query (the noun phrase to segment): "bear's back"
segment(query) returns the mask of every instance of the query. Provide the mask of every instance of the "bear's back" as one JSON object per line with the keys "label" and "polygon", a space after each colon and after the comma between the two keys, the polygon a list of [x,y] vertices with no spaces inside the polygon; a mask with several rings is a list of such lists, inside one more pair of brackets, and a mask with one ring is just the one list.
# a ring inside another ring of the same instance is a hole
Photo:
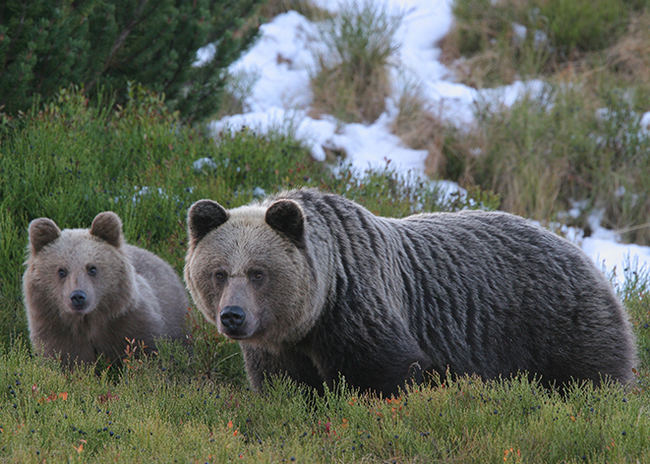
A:
{"label": "bear's back", "polygon": [[518,216],[499,212],[470,211],[413,216],[396,223],[404,238],[404,247],[411,250],[411,269],[429,269],[431,274],[416,271],[422,298],[428,299],[428,319],[411,313],[411,324],[429,337],[421,337],[421,343],[438,356],[452,360],[451,367],[464,366],[458,371],[474,371],[491,378],[505,372],[524,370],[542,373],[546,379],[564,381],[572,377],[598,379],[598,374],[609,374],[620,379],[629,379],[634,358],[633,336],[623,308],[605,277],[579,248],[566,240]]}
{"label": "bear's back", "polygon": [[[526,369],[562,383],[572,377],[598,379],[598,374],[607,374],[622,380],[629,380],[635,360],[634,337],[623,308],[606,278],[580,249],[566,240],[522,218],[507,213],[474,211],[415,215],[401,219],[377,217],[359,205],[342,197],[310,191],[296,191],[288,196],[301,202],[306,213],[315,260],[334,264],[331,298],[322,318],[329,325],[339,325],[340,316],[328,316],[345,313],[346,326],[381,327],[408,325],[420,348],[432,361],[432,368],[443,374],[448,367],[455,373],[473,372],[489,378]],[[328,247],[335,256],[326,260],[322,251]],[[345,327],[338,327],[342,333],[351,332]],[[327,326],[321,336],[333,330]]]}
{"label": "bear's back", "polygon": [[168,330],[172,331],[166,334],[173,338],[181,337],[184,333],[186,310],[189,306],[185,289],[176,273],[168,263],[156,255],[144,249],[131,245],[125,245],[125,252],[137,275],[144,279],[148,284],[153,292],[153,297],[157,300],[153,306],[158,308]]}

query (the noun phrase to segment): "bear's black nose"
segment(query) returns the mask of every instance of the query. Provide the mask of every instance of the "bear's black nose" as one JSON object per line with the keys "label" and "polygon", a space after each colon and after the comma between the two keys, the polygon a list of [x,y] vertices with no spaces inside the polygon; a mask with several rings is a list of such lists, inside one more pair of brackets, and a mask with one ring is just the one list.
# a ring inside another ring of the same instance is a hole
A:
{"label": "bear's black nose", "polygon": [[226,306],[221,310],[220,314],[220,318],[223,325],[227,330],[234,330],[240,327],[243,323],[246,317],[244,311],[241,307],[237,306]]}
{"label": "bear's black nose", "polygon": [[86,304],[87,297],[85,292],[81,290],[75,290],[70,294],[70,298],[73,306],[75,310],[76,309],[80,310],[84,308]]}

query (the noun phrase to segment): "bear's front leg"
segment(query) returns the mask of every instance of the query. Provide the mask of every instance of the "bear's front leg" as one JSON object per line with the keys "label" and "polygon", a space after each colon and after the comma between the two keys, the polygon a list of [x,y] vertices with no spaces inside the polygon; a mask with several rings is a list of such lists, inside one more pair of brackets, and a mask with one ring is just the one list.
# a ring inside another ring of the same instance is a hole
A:
{"label": "bear's front leg", "polygon": [[323,392],[323,379],[310,359],[305,355],[296,351],[284,351],[278,354],[275,354],[261,348],[243,344],[241,346],[244,357],[247,375],[252,387],[255,391],[262,392],[264,389],[264,383],[268,377],[276,375],[281,376],[286,375],[297,382],[315,388],[318,392]]}
{"label": "bear's front leg", "polygon": [[328,381],[336,381],[340,375],[344,376],[347,383],[358,388],[363,392],[368,391],[388,396],[396,394],[408,384],[419,383],[425,379],[425,372],[432,370],[432,362],[422,350],[412,341],[405,337],[398,338],[401,343],[382,342],[375,345],[366,341],[346,344],[341,340],[337,343],[328,345],[327,349],[321,348],[317,353],[326,353],[317,358],[316,362]]}

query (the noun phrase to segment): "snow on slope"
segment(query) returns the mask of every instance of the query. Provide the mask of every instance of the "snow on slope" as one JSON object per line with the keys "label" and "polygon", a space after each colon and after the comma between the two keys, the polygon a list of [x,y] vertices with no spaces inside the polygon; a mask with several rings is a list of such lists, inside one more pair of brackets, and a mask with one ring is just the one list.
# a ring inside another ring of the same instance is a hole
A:
{"label": "snow on slope", "polygon": [[[312,96],[309,84],[310,72],[315,69],[314,51],[324,46],[319,39],[318,26],[292,10],[280,15],[261,27],[261,34],[255,45],[230,68],[231,72],[257,77],[250,93],[244,101],[245,113],[226,117],[210,124],[215,134],[225,130],[239,130],[243,125],[263,133],[271,128],[292,127],[297,137],[307,143],[315,159],[324,160],[324,146],[345,151],[351,164],[359,169],[384,167],[387,159],[391,159],[391,166],[403,172],[422,173],[426,151],[409,149],[388,129],[397,114],[396,103],[399,88],[393,89],[393,95],[387,99],[385,112],[372,124],[345,124],[330,116],[314,119],[308,115]],[[438,60],[440,51],[435,45],[448,31],[452,23],[451,0],[385,0],[387,11],[401,14],[403,18],[395,37],[399,45],[396,64],[392,69],[394,82],[413,82],[420,87],[425,97],[440,110],[440,115],[460,127],[472,121],[474,104],[479,100],[511,105],[522,92],[536,93],[541,91],[544,84],[538,80],[514,83],[500,88],[477,90],[454,81],[450,71]],[[594,235],[576,241],[598,265],[610,271],[615,268],[618,280],[623,278],[622,270],[628,261],[640,267],[650,267],[650,247],[618,244],[615,234],[596,225]],[[319,6],[335,12],[342,2],[338,0],[312,0]]]}

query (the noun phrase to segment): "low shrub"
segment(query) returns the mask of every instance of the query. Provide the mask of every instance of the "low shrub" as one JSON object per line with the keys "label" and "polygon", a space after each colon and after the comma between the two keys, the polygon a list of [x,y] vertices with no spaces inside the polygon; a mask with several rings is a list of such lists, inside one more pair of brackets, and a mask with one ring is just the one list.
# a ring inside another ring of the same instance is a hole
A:
{"label": "low shrub", "polygon": [[603,49],[615,43],[624,31],[628,23],[632,2],[621,0],[543,0],[538,6],[540,14],[546,19],[547,31],[552,45],[561,58],[566,59],[570,58],[573,52],[585,52]]}

